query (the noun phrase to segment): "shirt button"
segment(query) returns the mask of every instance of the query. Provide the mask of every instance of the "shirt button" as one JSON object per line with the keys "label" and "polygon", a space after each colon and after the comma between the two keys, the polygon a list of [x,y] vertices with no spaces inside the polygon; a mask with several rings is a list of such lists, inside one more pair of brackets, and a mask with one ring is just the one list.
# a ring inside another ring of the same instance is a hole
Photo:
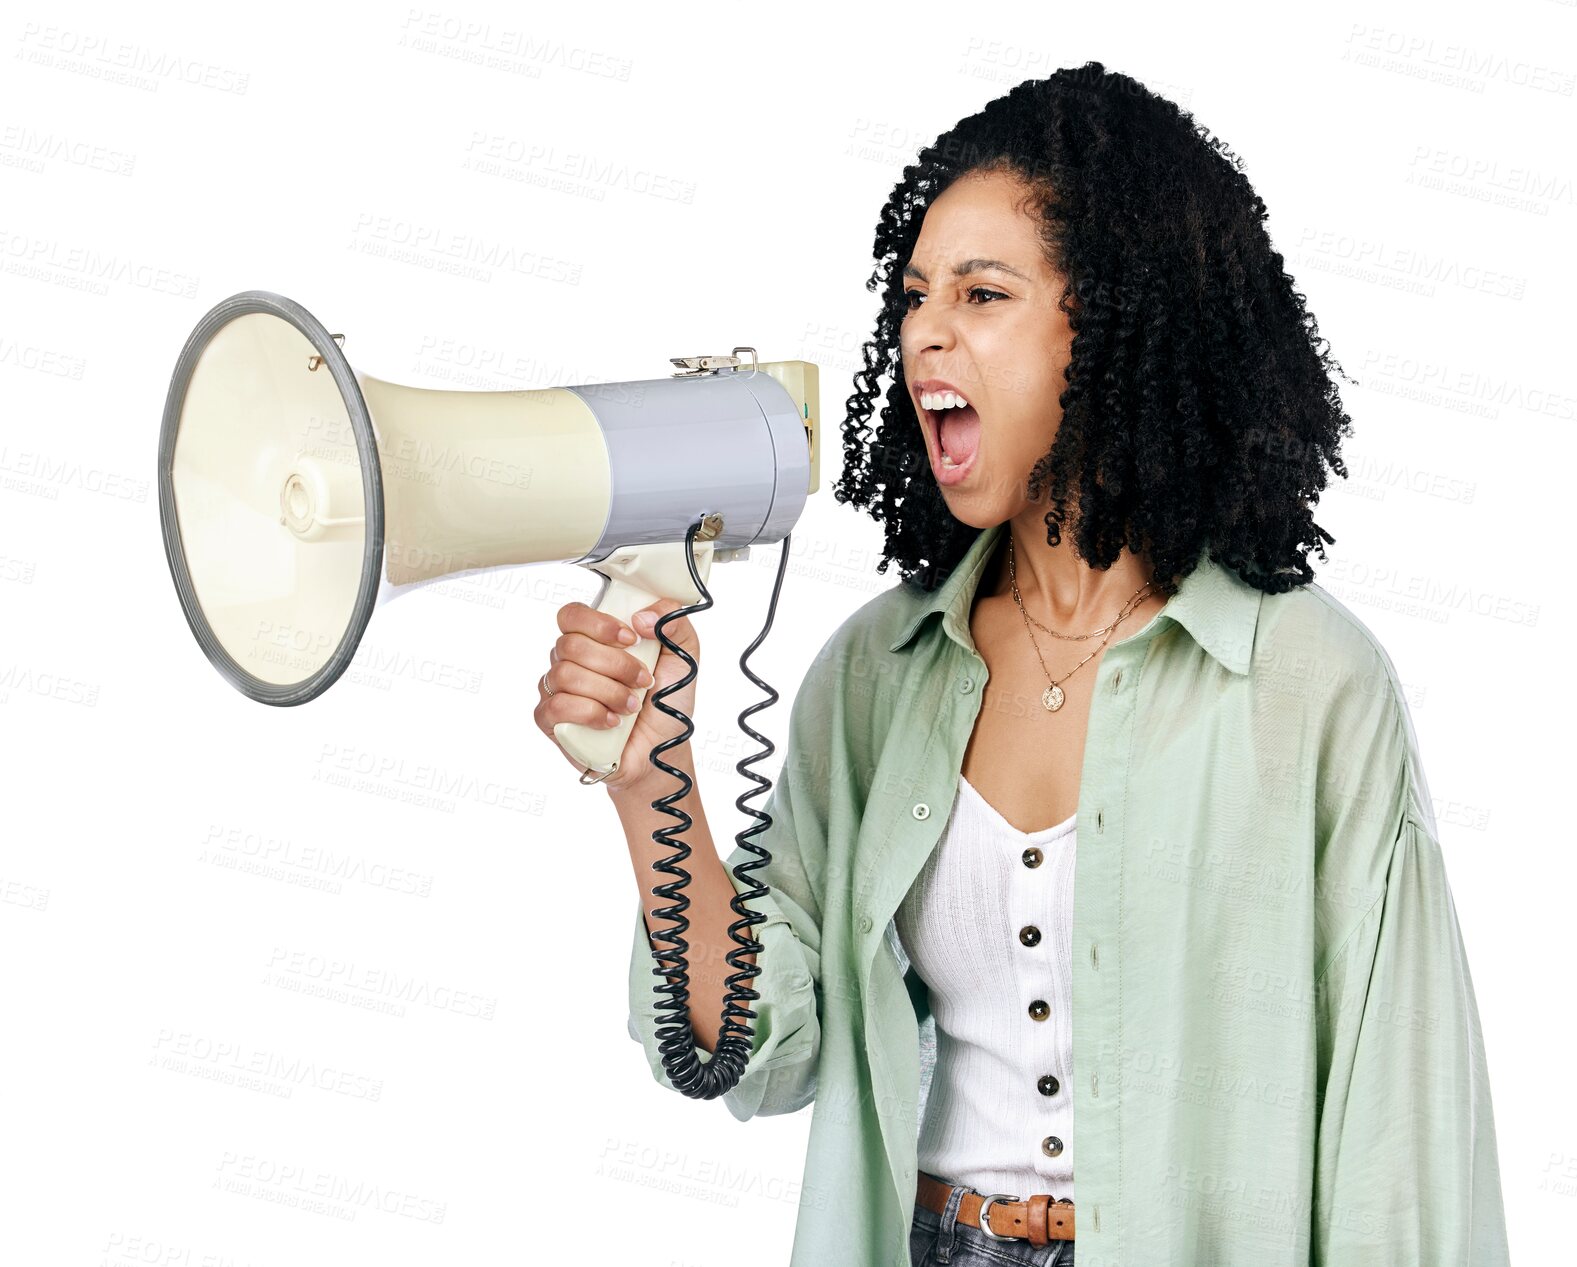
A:
{"label": "shirt button", "polygon": [[1042,1142],[1042,1151],[1049,1157],[1057,1157],[1063,1150],[1063,1143],[1057,1136],[1048,1136]]}
{"label": "shirt button", "polygon": [[1040,866],[1043,859],[1042,851],[1037,847],[1029,847],[1024,850],[1022,856],[1023,864],[1030,869]]}
{"label": "shirt button", "polygon": [[1048,1005],[1044,1000],[1036,999],[1028,1006],[1028,1014],[1034,1021],[1044,1021],[1049,1015],[1050,1010]]}
{"label": "shirt button", "polygon": [[927,803],[918,803],[913,806],[912,813],[914,818],[922,821],[926,819],[930,816],[930,809]]}
{"label": "shirt button", "polygon": [[869,932],[874,924],[868,915],[862,915],[859,921],[859,925],[861,932]]}
{"label": "shirt button", "polygon": [[1120,685],[1122,674],[1121,669],[1117,669],[1112,675],[1110,688],[1113,693],[1118,692]]}
{"label": "shirt button", "polygon": [[1041,941],[1041,933],[1037,926],[1030,925],[1020,929],[1019,938],[1022,944],[1027,947],[1033,947]]}
{"label": "shirt button", "polygon": [[965,677],[960,680],[959,687],[960,692],[966,694],[971,693],[974,688],[974,680],[969,677]]}
{"label": "shirt button", "polygon": [[1059,1088],[1059,1081],[1055,1076],[1048,1074],[1039,1078],[1037,1082],[1037,1088],[1042,1095],[1047,1096],[1054,1095]]}

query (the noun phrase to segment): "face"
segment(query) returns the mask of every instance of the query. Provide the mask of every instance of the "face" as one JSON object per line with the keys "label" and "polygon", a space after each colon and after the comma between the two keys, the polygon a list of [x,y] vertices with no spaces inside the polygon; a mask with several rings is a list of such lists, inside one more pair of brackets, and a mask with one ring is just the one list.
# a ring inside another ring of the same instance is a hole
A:
{"label": "face", "polygon": [[[902,367],[929,453],[932,473],[954,518],[982,529],[1011,518],[1029,506],[1028,475],[1051,446],[1061,419],[1060,399],[1073,334],[1058,304],[1065,280],[1045,261],[1029,187],[1016,177],[1001,173],[972,173],[957,180],[927,208],[918,240],[904,273],[906,311],[901,328]],[[949,389],[969,403],[967,410],[935,409]],[[955,465],[949,470],[942,457],[950,449]]]}

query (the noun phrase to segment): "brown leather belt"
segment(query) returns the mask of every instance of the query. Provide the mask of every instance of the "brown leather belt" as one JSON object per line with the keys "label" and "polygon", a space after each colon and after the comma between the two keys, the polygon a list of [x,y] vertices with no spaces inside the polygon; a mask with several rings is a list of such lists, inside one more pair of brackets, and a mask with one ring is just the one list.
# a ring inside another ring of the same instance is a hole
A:
{"label": "brown leather belt", "polygon": [[[1074,1204],[1070,1198],[1056,1199],[1047,1194],[1035,1194],[1022,1201],[1008,1199],[1008,1193],[985,1196],[969,1190],[963,1195],[957,1213],[958,1221],[979,1229],[993,1239],[1026,1239],[1033,1246],[1043,1246],[1054,1240],[1074,1240]],[[918,1176],[917,1203],[938,1214],[944,1214],[953,1186],[922,1171]],[[985,1222],[981,1218],[982,1207],[986,1212]]]}

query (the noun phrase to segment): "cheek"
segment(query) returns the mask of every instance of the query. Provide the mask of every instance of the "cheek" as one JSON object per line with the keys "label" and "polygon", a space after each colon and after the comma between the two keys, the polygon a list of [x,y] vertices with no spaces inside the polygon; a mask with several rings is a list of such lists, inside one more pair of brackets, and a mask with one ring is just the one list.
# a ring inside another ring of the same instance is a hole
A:
{"label": "cheek", "polygon": [[1069,360],[1071,334],[1061,313],[1026,307],[1014,312],[1012,321],[1002,321],[992,330],[989,346],[978,346],[979,362],[992,367],[987,374],[993,400],[1000,403],[1001,411],[1017,420],[1029,420],[1042,427],[1060,415],[1059,397],[1066,388],[1065,370]]}
{"label": "cheek", "polygon": [[993,452],[1004,461],[1026,472],[1047,453],[1055,438],[1061,415],[1059,397],[1065,386],[1058,371],[1054,379],[1044,365],[1016,373],[1012,378],[1004,380],[1005,389],[995,394],[996,411],[989,426]]}

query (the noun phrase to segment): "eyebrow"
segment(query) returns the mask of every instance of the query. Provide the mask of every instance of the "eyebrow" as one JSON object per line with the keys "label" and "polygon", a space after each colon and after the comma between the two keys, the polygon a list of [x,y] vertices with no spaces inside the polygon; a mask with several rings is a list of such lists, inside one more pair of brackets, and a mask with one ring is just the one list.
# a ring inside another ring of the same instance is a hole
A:
{"label": "eyebrow", "polygon": [[[958,278],[974,272],[993,269],[1002,271],[1027,282],[1032,280],[1019,270],[1000,260],[980,258],[972,258],[955,265],[953,275]],[[917,278],[922,281],[929,281],[921,271],[911,263],[903,269],[903,276]]]}

